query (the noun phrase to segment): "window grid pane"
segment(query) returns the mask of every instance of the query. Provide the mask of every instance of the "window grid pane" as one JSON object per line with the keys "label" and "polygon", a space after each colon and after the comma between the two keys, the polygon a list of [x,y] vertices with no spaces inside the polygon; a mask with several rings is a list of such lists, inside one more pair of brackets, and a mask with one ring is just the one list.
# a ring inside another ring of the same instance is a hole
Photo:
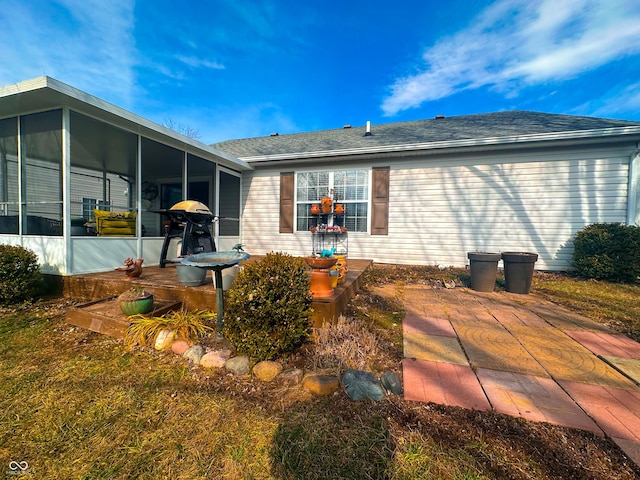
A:
{"label": "window grid pane", "polygon": [[301,172],[297,174],[296,203],[296,231],[307,231],[319,222],[320,218],[310,213],[311,205],[320,202],[321,198],[332,191],[334,204],[343,204],[346,214],[342,216],[334,216],[333,225],[345,226],[351,232],[366,232],[368,225],[368,190],[369,172],[365,169],[358,170],[341,170],[333,172]]}

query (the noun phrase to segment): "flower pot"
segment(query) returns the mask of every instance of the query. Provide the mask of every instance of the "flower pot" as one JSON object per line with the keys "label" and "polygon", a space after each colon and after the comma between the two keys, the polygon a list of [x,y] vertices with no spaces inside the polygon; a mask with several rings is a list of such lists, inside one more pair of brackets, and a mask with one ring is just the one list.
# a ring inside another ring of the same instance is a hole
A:
{"label": "flower pot", "polygon": [[127,316],[135,315],[140,314],[144,314],[150,312],[153,308],[154,299],[153,295],[147,295],[149,296],[137,299],[128,301],[120,301],[119,306],[120,304],[121,311]]}
{"label": "flower pot", "polygon": [[534,253],[522,252],[502,252],[502,259],[504,264],[505,280],[505,288],[507,292],[521,294],[527,294],[530,292],[532,281],[535,261],[537,261],[538,255]]}
{"label": "flower pot", "polygon": [[[232,266],[232,267],[222,270],[222,288],[224,292],[230,289],[235,279],[240,267],[237,265]],[[213,274],[213,282],[215,287],[218,288],[215,280],[215,274]]]}
{"label": "flower pot", "polygon": [[183,285],[190,286],[200,286],[206,282],[207,269],[178,263],[176,264],[176,268],[178,275],[179,280]]}
{"label": "flower pot", "polygon": [[471,289],[482,292],[493,292],[497,275],[497,266],[501,257],[501,253],[473,252],[469,252],[468,257],[470,261]]}

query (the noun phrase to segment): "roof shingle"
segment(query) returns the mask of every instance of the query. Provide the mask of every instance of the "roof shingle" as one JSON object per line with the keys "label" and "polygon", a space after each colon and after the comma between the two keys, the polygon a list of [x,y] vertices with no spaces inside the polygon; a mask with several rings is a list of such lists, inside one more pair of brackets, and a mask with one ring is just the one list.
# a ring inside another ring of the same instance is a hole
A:
{"label": "roof shingle", "polygon": [[468,115],[375,125],[371,126],[372,135],[365,136],[365,127],[344,128],[264,137],[230,140],[211,145],[212,147],[240,158],[259,156],[313,152],[372,147],[378,147],[447,141],[515,136],[562,132],[596,130],[617,127],[640,126],[640,122],[525,111],[504,111],[492,113]]}

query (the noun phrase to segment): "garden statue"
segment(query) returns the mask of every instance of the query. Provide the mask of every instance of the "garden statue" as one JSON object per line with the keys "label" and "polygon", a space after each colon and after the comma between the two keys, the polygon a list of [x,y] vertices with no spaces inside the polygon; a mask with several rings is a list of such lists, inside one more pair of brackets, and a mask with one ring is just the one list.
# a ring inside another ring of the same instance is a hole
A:
{"label": "garden statue", "polygon": [[124,267],[117,267],[116,270],[120,271],[124,271],[126,275],[125,281],[129,281],[135,278],[140,276],[142,271],[142,264],[144,260],[140,258],[134,261],[131,257],[124,260]]}

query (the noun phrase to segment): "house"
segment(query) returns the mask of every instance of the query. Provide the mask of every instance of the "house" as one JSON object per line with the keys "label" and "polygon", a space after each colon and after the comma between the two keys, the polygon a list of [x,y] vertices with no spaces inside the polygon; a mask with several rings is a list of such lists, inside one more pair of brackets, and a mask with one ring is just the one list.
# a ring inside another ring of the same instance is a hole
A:
{"label": "house", "polygon": [[[348,256],[388,263],[450,266],[465,266],[468,251],[522,251],[539,253],[536,269],[563,270],[570,267],[573,235],[586,225],[598,222],[640,223],[640,122],[635,122],[524,111],[509,111],[386,124],[303,133],[226,141],[212,146],[250,164],[254,169],[243,173],[243,242],[248,250],[258,254],[276,249],[296,255],[309,255],[319,243],[348,251]],[[332,191],[334,203],[343,205],[346,214],[323,216],[311,213],[311,207]],[[318,224],[337,224],[348,232],[309,233]]]}
{"label": "house", "polygon": [[[227,141],[209,147],[47,76],[0,88],[0,243],[19,244],[36,251],[45,273],[67,275],[110,270],[128,257],[145,257],[145,266],[159,263],[166,225],[157,211],[189,198],[207,204],[218,219],[213,232],[219,251],[241,242],[255,256],[276,250],[299,256],[333,248],[350,256],[388,263],[465,266],[468,251],[529,251],[539,253],[538,269],[559,270],[569,268],[574,234],[584,226],[596,222],[640,223],[640,123],[635,122],[519,111],[513,111],[367,126]],[[331,214],[312,214],[312,206],[331,194]],[[95,228],[102,214],[114,221],[100,232]]]}
{"label": "house", "polygon": [[158,264],[163,243],[166,218],[156,212],[187,198],[203,202],[221,220],[214,225],[218,249],[228,249],[241,239],[241,175],[252,168],[247,163],[94,97],[49,77],[42,77],[0,88],[0,243],[22,245],[37,253],[43,273],[63,275],[111,270],[128,257],[145,258],[145,265]]}

